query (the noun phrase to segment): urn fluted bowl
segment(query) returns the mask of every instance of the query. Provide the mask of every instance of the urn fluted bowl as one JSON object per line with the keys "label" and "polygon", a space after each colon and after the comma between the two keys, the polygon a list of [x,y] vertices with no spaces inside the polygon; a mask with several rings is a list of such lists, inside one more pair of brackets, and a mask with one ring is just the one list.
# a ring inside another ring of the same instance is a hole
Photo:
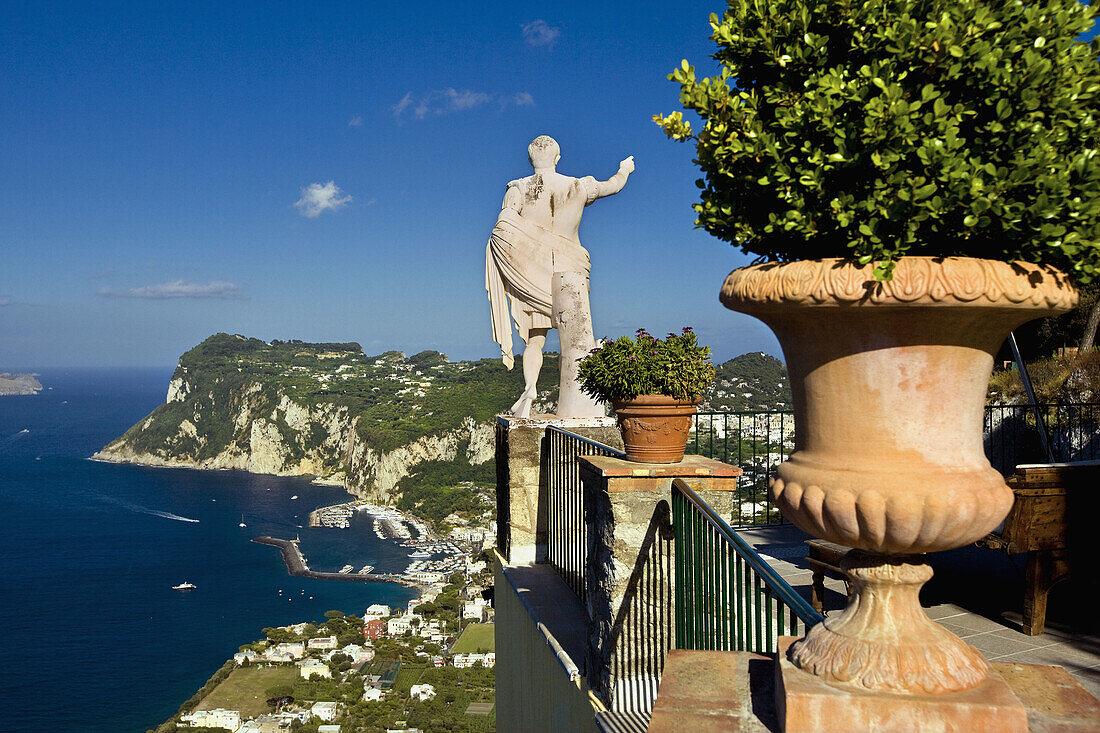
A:
{"label": "urn fluted bowl", "polygon": [[849,260],[830,259],[756,265],[733,271],[726,280],[720,298],[727,307],[759,318],[773,329],[784,351],[794,403],[796,446],[789,460],[780,466],[771,485],[772,497],[784,515],[803,530],[833,542],[877,553],[923,553],[958,547],[982,538],[1002,521],[1012,502],[1012,494],[985,456],[982,441],[985,397],[995,355],[1010,331],[1028,320],[1067,311],[1076,304],[1077,292],[1062,272],[1029,264],[967,258],[904,257],[897,264],[891,282],[874,282],[871,265],[862,266]]}

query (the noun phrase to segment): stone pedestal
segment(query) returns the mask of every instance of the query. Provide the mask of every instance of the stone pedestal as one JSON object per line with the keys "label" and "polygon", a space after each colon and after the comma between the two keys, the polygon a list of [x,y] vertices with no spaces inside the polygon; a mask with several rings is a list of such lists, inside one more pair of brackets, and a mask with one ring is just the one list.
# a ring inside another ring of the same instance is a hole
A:
{"label": "stone pedestal", "polygon": [[541,459],[547,450],[546,439],[547,426],[555,426],[621,450],[621,438],[614,418],[562,418],[546,415],[519,418],[508,415],[498,415],[496,430],[496,463],[498,550],[510,565],[521,565],[547,561],[547,533],[546,462]]}
{"label": "stone pedestal", "polygon": [[[672,650],[668,655],[647,733],[718,733],[772,733],[784,729],[777,711],[777,655],[735,652]],[[926,717],[888,716],[885,707],[876,714],[874,704],[862,707],[876,717],[857,720],[845,716],[844,706],[852,703],[851,694],[825,685],[833,696],[803,730],[819,732],[888,731],[1004,731],[1019,723],[1022,708],[1024,729],[1034,733],[1083,733],[1100,730],[1100,703],[1061,667],[993,662],[991,677],[996,677],[1020,707],[999,718],[982,720],[967,728],[949,721],[933,721]],[[924,698],[908,698],[911,709],[920,709]],[[884,695],[867,692],[868,696],[881,700]]]}
{"label": "stone pedestal", "polygon": [[722,515],[727,517],[736,500],[736,479],[742,474],[741,468],[707,458],[688,455],[678,464],[645,464],[604,456],[580,457],[587,536],[586,599],[589,618],[588,635],[588,684],[611,710],[647,710],[655,694],[665,655],[673,641],[673,620],[670,611],[674,590],[673,537],[670,519],[671,486],[674,479],[682,479]]}
{"label": "stone pedestal", "polygon": [[796,637],[781,637],[775,673],[775,705],[781,728],[786,733],[815,733],[859,731],[903,732],[932,730],[953,733],[995,730],[1002,733],[1028,733],[1027,711],[1006,682],[995,670],[989,670],[982,684],[964,691],[941,694],[909,694],[869,691],[829,684],[820,677],[798,668],[787,657],[787,651]]}

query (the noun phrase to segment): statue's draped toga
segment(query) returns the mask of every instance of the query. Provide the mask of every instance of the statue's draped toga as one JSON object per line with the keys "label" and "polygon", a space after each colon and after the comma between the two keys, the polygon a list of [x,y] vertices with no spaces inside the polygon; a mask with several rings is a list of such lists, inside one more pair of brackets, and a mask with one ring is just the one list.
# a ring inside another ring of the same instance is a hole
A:
{"label": "statue's draped toga", "polygon": [[503,209],[486,246],[486,286],[490,302],[490,314],[494,339],[501,347],[503,361],[509,370],[514,366],[512,331],[508,318],[510,314],[522,339],[527,342],[530,330],[534,328],[553,329],[551,281],[554,272],[582,272],[587,275],[590,270],[589,254],[583,246],[561,235],[548,231],[510,209]]}

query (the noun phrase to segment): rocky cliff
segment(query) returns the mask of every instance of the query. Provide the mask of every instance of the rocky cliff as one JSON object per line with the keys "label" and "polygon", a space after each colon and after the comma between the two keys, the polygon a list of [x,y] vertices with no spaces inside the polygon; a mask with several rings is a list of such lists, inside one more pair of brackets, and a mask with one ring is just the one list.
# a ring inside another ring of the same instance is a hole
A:
{"label": "rocky cliff", "polygon": [[0,396],[19,395],[32,395],[36,394],[43,389],[42,385],[36,378],[37,374],[16,374],[4,372],[6,373],[0,373]]}
{"label": "rocky cliff", "polygon": [[[169,384],[165,403],[95,455],[96,460],[206,469],[236,469],[279,475],[313,475],[322,481],[342,484],[359,497],[390,503],[396,500],[401,480],[423,466],[425,470],[456,465],[475,466],[487,463],[494,454],[493,415],[509,406],[522,389],[521,370],[506,371],[498,360],[451,363],[443,353],[425,352],[409,357],[397,351],[368,357],[357,344],[317,344],[275,341],[269,342],[218,333],[182,356]],[[556,359],[548,358],[540,384],[542,396],[550,403],[557,383]]]}

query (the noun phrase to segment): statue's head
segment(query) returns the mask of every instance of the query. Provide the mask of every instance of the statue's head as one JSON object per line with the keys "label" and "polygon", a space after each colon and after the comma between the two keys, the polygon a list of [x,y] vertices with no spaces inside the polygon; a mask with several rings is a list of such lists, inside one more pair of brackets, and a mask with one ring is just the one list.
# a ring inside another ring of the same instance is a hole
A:
{"label": "statue's head", "polygon": [[547,135],[540,135],[531,142],[528,148],[529,160],[532,166],[536,169],[554,167],[560,159],[560,149],[558,144],[554,139]]}

